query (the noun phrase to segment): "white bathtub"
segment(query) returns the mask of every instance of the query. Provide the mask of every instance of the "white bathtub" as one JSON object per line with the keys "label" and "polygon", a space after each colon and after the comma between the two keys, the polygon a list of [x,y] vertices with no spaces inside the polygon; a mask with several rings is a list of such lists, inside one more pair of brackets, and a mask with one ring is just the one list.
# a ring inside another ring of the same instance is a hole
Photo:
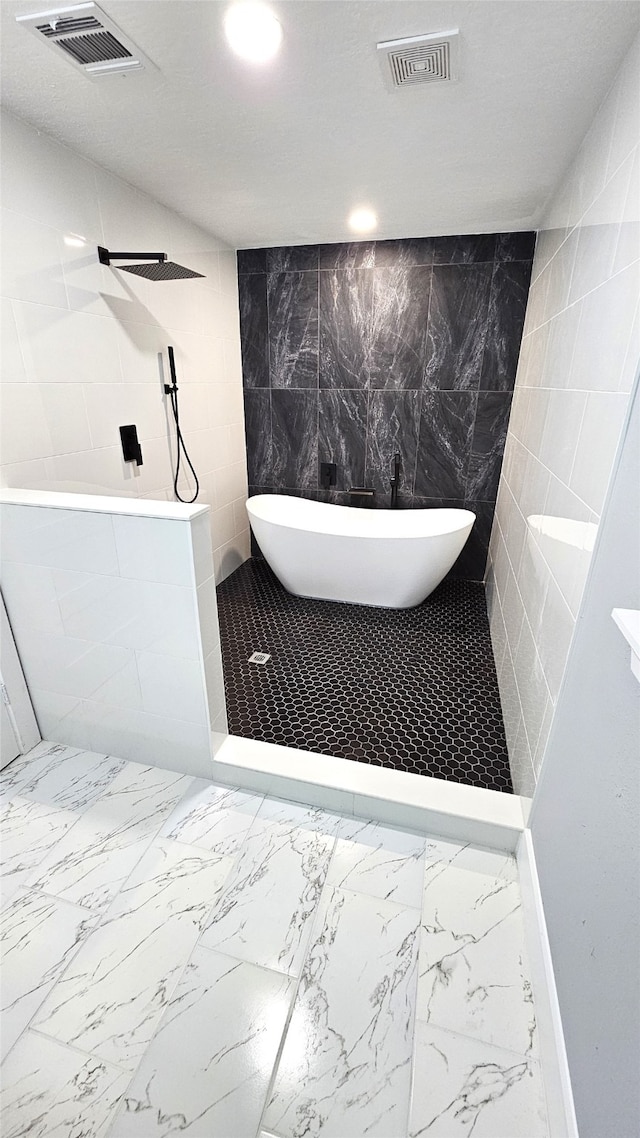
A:
{"label": "white bathtub", "polygon": [[346,507],[279,495],[259,495],[248,498],[247,509],[252,529],[265,558],[285,588],[293,594],[314,598],[394,608],[409,608],[418,605],[434,590],[455,562],[471,531],[475,518],[474,512],[458,509],[376,510]]}

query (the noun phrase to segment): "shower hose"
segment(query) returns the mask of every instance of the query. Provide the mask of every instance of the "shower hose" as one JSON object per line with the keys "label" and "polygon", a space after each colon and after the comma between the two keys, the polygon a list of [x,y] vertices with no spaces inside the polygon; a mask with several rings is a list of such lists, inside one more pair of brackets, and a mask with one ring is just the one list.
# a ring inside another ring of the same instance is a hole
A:
{"label": "shower hose", "polygon": [[[176,461],[174,481],[174,492],[177,500],[185,504],[191,504],[197,499],[199,492],[199,482],[196,472],[188,454],[181,430],[179,420],[178,389],[176,375],[173,346],[168,346],[168,353],[172,385],[164,385],[165,394],[169,394],[176,430]],[[183,498],[178,489],[182,453],[186,463],[192,472],[195,483],[195,490],[191,498]]]}

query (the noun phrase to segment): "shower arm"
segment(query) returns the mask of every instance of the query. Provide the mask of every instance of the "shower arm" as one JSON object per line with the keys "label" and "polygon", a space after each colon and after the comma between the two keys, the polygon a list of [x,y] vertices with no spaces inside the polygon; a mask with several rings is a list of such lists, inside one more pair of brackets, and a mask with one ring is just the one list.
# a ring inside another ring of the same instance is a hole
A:
{"label": "shower arm", "polygon": [[167,261],[167,253],[127,252],[113,252],[103,247],[98,246],[98,255],[100,263],[106,265],[110,265],[112,260],[132,260],[136,261],[143,260],[161,262]]}

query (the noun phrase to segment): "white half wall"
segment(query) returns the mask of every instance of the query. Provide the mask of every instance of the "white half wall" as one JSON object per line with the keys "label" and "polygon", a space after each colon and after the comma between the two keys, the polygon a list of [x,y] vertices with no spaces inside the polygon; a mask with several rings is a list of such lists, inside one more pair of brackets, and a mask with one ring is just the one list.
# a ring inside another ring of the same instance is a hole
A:
{"label": "white half wall", "polygon": [[[5,112],[1,113],[2,175],[1,358],[2,364],[0,450],[2,486],[173,500],[174,430],[159,357],[170,343],[175,348],[182,430],[202,486],[199,501],[209,505],[216,575],[219,581],[249,556],[249,532],[245,509],[247,486],[235,251],[113,175]],[[205,279],[154,282],[98,264],[97,245],[112,249],[167,252],[169,258],[205,274]],[[136,423],[145,461],[139,468],[122,460],[118,426]],[[182,497],[189,497],[190,482],[182,478]]]}
{"label": "white half wall", "polygon": [[531,795],[541,766],[586,580],[604,500],[640,354],[638,307],[640,292],[640,144],[640,39],[636,39],[574,162],[549,205],[537,243],[526,319],[489,554],[487,597],[514,788],[520,795]]}
{"label": "white half wall", "polygon": [[212,731],[224,736],[227,728],[208,507],[58,493],[0,490],[1,549],[0,584],[42,738],[206,778],[212,778]]}

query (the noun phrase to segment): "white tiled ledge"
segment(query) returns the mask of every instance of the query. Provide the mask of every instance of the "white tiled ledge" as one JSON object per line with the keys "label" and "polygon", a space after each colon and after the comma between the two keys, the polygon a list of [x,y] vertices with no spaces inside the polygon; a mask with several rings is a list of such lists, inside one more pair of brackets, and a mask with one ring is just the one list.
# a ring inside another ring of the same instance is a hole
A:
{"label": "white tiled ledge", "polygon": [[0,490],[0,504],[23,505],[54,509],[74,510],[84,512],[113,514],[169,520],[188,521],[208,511],[210,506],[203,504],[195,504],[191,505],[168,501],[74,493],[6,488]]}
{"label": "white tiled ledge", "polygon": [[514,852],[526,824],[522,799],[518,796],[459,784],[436,778],[370,766],[356,761],[312,753],[228,735],[217,751],[213,763],[213,780],[377,821]]}
{"label": "white tiled ledge", "polygon": [[631,651],[631,671],[640,683],[640,610],[613,608],[611,616],[629,644]]}

